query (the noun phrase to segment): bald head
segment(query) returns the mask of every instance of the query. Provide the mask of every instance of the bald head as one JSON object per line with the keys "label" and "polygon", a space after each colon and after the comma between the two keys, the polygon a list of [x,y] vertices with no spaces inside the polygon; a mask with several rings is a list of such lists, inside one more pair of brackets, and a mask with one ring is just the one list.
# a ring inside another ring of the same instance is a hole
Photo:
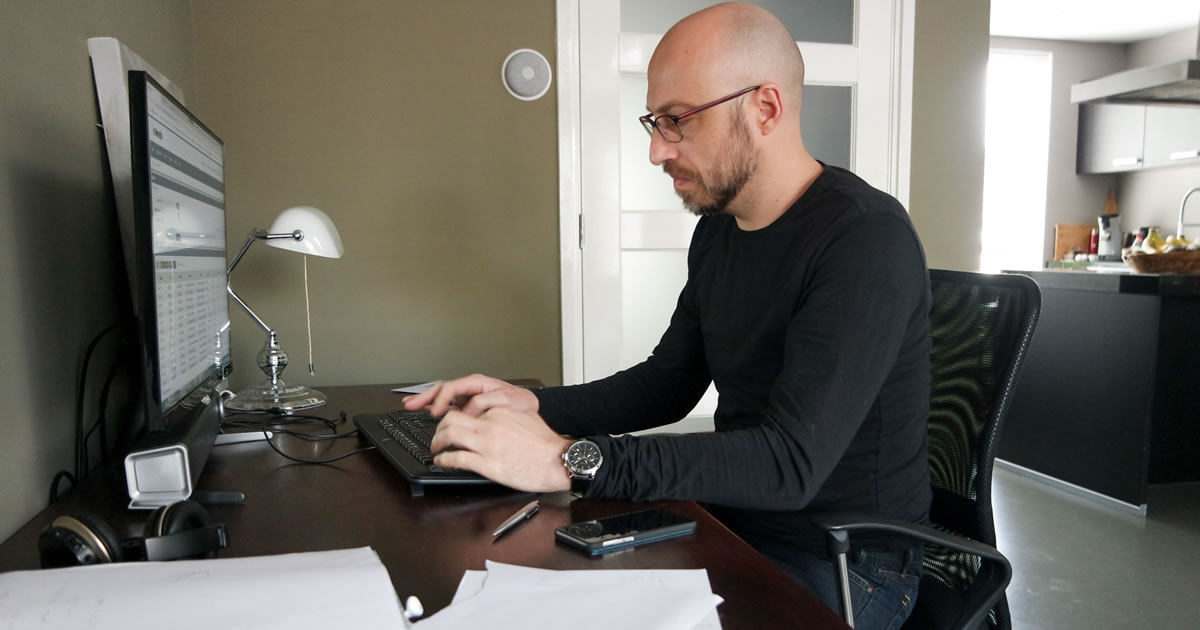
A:
{"label": "bald head", "polygon": [[741,3],[727,3],[714,6],[691,15],[673,26],[663,37],[650,61],[649,72],[652,83],[658,81],[677,85],[697,98],[714,98],[741,88],[771,82],[777,84],[785,98],[792,106],[792,115],[798,123],[804,76],[804,61],[790,32],[774,15],[758,6]]}

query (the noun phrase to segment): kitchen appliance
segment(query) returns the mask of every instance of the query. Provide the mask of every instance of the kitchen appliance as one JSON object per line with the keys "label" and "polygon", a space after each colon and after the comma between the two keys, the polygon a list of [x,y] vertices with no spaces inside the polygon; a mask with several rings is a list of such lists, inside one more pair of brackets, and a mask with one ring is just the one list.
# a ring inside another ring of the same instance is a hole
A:
{"label": "kitchen appliance", "polygon": [[1099,232],[1098,236],[1097,253],[1100,261],[1121,261],[1121,250],[1124,237],[1120,225],[1120,215],[1099,215],[1098,220]]}

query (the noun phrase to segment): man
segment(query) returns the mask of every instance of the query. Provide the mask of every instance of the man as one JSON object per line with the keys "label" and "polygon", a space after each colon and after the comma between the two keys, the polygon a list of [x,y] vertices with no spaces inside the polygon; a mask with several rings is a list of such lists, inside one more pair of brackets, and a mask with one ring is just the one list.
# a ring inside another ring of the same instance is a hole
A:
{"label": "man", "polygon": [[[670,29],[648,65],[647,115],[641,121],[651,133],[650,161],[663,167],[686,206],[701,217],[690,245],[688,278],[668,328],[651,357],[628,370],[589,384],[529,391],[475,374],[405,400],[409,410],[427,406],[443,420],[433,441],[438,465],[472,470],[511,487],[538,493],[573,488],[588,497],[695,500],[838,611],[834,570],[826,558],[824,539],[808,519],[825,510],[860,510],[916,522],[926,520],[930,498],[926,444],[929,386],[929,287],[923,249],[901,204],[846,171],[823,165],[806,153],[799,128],[804,64],[788,30],[764,9],[729,3],[698,12]],[[908,615],[920,572],[921,547],[886,538],[860,538],[851,553],[853,600],[858,628],[897,627]],[[664,436],[609,436],[671,423],[687,414],[712,381],[720,392],[713,433]]]}

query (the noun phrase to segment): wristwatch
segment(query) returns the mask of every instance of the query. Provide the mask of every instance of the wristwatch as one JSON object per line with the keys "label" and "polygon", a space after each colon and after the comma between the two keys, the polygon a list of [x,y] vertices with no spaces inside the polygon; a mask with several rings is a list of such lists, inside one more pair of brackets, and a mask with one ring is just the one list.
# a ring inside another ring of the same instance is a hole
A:
{"label": "wristwatch", "polygon": [[563,463],[571,479],[571,492],[580,497],[586,492],[599,469],[603,463],[603,456],[599,447],[596,443],[586,439],[580,439],[570,444],[562,455]]}

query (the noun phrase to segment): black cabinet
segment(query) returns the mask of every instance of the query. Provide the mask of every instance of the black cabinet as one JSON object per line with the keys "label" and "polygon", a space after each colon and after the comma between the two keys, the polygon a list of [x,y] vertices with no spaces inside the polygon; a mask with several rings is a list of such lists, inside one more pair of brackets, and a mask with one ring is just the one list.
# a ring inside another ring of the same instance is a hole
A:
{"label": "black cabinet", "polygon": [[1047,271],[1028,273],[1042,288],[1042,310],[1001,436],[997,456],[1017,465],[1134,505],[1146,505],[1148,485],[1200,481],[1200,307],[1200,276],[1113,275]]}

